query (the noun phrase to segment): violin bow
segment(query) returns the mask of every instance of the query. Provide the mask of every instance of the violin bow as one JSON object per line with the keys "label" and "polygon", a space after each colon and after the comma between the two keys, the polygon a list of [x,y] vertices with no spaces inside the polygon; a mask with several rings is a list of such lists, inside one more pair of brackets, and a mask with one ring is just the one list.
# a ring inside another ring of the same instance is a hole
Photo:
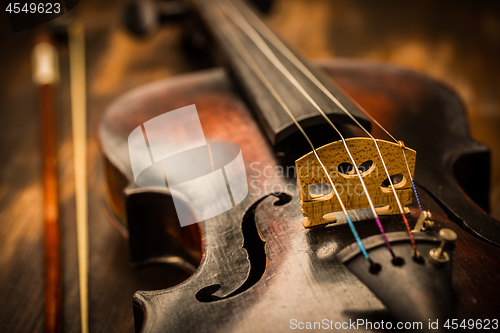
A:
{"label": "violin bow", "polygon": [[69,25],[69,47],[70,69],[71,100],[73,141],[74,163],[75,189],[78,254],[79,283],[80,297],[81,329],[81,333],[88,333],[88,268],[89,264],[88,257],[88,213],[86,171],[86,97],[85,70],[85,45],[84,28],[82,24],[76,21]]}
{"label": "violin bow", "polygon": [[52,43],[48,33],[41,30],[36,36],[36,44],[32,52],[33,81],[39,88],[39,94],[41,126],[41,137],[43,157],[43,172],[44,236],[45,278],[45,332],[52,333],[61,332],[62,322],[62,294],[61,279],[59,211],[58,207],[57,152],[55,133],[56,132],[54,102],[54,87],[59,79],[57,50]]}

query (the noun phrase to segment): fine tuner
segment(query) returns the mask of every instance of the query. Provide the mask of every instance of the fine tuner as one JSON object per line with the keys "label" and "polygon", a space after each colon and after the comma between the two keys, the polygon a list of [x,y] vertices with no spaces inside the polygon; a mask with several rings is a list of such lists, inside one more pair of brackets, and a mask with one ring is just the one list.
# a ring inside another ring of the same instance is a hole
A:
{"label": "fine tuner", "polygon": [[457,234],[451,229],[444,228],[440,230],[439,235],[441,239],[441,243],[439,247],[434,249],[430,250],[429,255],[429,259],[434,263],[440,265],[444,264],[450,261],[450,256],[443,250],[448,246],[454,244],[457,239]]}

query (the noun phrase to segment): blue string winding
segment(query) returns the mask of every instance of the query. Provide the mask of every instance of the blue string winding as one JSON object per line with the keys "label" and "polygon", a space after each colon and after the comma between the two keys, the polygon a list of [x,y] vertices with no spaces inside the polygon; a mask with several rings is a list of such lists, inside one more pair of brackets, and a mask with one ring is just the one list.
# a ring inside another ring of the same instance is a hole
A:
{"label": "blue string winding", "polygon": [[412,179],[411,183],[412,181],[412,187],[417,200],[418,205],[421,212],[422,212],[422,208],[421,205],[416,189],[414,181]]}
{"label": "blue string winding", "polygon": [[349,226],[355,238],[359,248],[365,258],[370,262],[372,262],[371,261],[365,248],[355,228],[353,223],[348,215],[346,215],[346,218]]}

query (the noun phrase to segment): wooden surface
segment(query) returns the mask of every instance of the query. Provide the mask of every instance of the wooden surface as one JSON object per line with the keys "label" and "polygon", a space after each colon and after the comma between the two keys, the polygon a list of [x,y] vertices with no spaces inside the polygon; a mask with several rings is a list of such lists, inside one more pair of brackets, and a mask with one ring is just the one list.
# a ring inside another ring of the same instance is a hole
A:
{"label": "wooden surface", "polygon": [[[272,27],[307,57],[349,57],[390,62],[422,71],[444,81],[457,90],[467,105],[472,135],[478,140],[489,144],[492,149],[492,178],[491,205],[495,216],[500,218],[500,100],[500,71],[498,64],[500,53],[500,22],[497,4],[442,1],[411,3],[388,1],[369,3],[361,1],[329,1],[279,0],[268,18]],[[132,296],[137,289],[156,289],[182,281],[187,275],[173,270],[156,272],[154,280],[150,271],[134,271],[129,264],[127,244],[108,222],[102,206],[103,190],[103,171],[94,137],[94,130],[100,114],[109,103],[120,94],[153,80],[207,67],[209,62],[203,55],[187,54],[181,51],[181,27],[177,25],[166,26],[160,33],[139,41],[124,33],[120,22],[121,8],[119,2],[83,1],[75,8],[87,26],[89,134],[89,160],[90,286],[90,330],[95,332],[110,331],[133,331]],[[5,14],[0,13],[1,44],[4,50],[0,56],[0,157],[0,309],[0,331],[39,332],[43,330],[43,212],[41,163],[41,151],[36,87],[31,83],[30,60],[32,30],[13,34],[9,30]],[[79,332],[79,322],[74,199],[67,48],[61,47],[62,83],[56,91],[59,97],[57,105],[59,149],[59,164],[64,281],[63,325],[66,332]]]}

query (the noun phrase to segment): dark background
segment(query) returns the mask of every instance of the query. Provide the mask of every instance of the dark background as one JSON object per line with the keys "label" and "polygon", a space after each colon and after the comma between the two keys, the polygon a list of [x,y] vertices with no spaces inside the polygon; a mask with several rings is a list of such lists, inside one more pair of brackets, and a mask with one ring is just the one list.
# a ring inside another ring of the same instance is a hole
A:
{"label": "dark background", "polygon": [[[473,138],[490,146],[492,153],[490,202],[492,215],[500,219],[500,10],[497,1],[419,1],[277,0],[267,18],[268,23],[288,42],[309,58],[345,57],[387,62],[422,72],[449,85],[464,101]],[[186,54],[182,48],[182,26],[177,24],[167,25],[154,35],[138,40],[124,31],[121,19],[124,3],[119,1],[82,0],[72,12],[84,22],[86,28],[89,141],[88,162],[90,253],[90,330],[100,332],[133,330],[131,299],[134,291],[143,288],[155,288],[179,282],[186,277],[177,271],[164,272],[162,284],[146,278],[150,274],[130,268],[126,242],[108,223],[102,205],[104,185],[101,161],[95,139],[95,130],[100,114],[111,101],[124,92],[151,81],[205,68],[209,62],[204,54]],[[31,81],[30,53],[35,29],[14,33],[10,31],[6,15],[2,11],[0,20],[0,332],[31,332],[43,330],[43,243],[40,130],[37,89]],[[61,81],[57,89],[58,148],[64,280],[64,327],[67,332],[79,332],[75,219],[67,47],[60,46]]]}

